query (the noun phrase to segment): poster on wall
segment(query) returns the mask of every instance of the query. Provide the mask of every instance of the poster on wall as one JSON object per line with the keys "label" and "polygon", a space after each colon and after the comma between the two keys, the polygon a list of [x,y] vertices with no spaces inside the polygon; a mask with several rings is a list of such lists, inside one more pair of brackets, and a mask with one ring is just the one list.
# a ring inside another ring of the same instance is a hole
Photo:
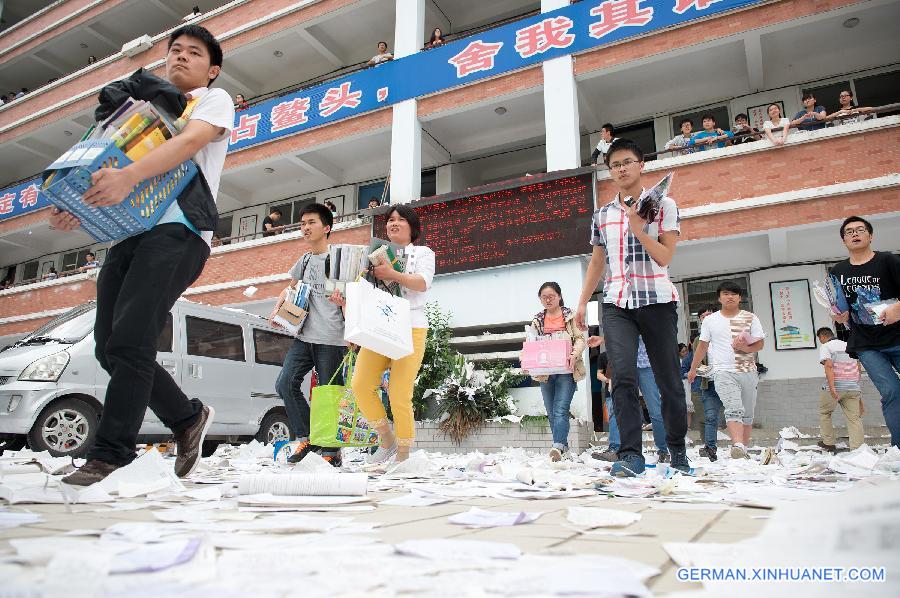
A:
{"label": "poster on wall", "polygon": [[242,241],[253,239],[256,232],[257,224],[257,215],[242,216],[239,221],[239,229],[238,233]]}
{"label": "poster on wall", "polygon": [[809,349],[815,347],[814,324],[812,314],[809,280],[797,280],[773,282],[769,283],[770,288],[775,344],[775,350]]}

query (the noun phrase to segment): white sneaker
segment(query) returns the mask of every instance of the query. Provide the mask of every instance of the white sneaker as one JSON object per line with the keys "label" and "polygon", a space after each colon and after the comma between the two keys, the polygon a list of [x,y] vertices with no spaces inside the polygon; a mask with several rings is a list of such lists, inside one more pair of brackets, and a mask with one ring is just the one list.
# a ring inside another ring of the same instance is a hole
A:
{"label": "white sneaker", "polygon": [[374,453],[365,457],[365,461],[367,465],[375,465],[387,462],[397,454],[398,448],[395,442],[391,447],[387,448],[380,446],[377,449]]}
{"label": "white sneaker", "polygon": [[745,459],[749,458],[746,448],[740,443],[735,443],[731,448],[730,454],[732,459]]}

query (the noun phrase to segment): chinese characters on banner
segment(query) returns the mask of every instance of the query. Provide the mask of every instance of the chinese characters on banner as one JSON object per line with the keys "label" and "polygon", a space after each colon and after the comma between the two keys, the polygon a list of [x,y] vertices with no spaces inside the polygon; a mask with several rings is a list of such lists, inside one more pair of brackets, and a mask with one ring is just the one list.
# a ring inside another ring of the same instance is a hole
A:
{"label": "chinese characters on banner", "polygon": [[39,192],[40,179],[34,179],[15,186],[4,189],[0,192],[0,219],[24,214],[31,211],[49,206],[50,204]]}
{"label": "chinese characters on banner", "polygon": [[809,281],[804,279],[791,281],[771,282],[770,287],[773,322],[775,333],[775,350],[815,348],[814,327],[810,298]]}
{"label": "chinese characters on banner", "polygon": [[[580,52],[720,13],[756,4],[763,0],[584,0],[556,10],[520,20],[346,76],[260,103],[237,113],[231,134],[229,152],[386,107],[399,102],[432,94],[461,85],[539,64],[543,61]],[[47,201],[29,191],[22,202],[21,194],[28,185],[0,190],[0,219],[16,216],[27,211],[48,205]]]}

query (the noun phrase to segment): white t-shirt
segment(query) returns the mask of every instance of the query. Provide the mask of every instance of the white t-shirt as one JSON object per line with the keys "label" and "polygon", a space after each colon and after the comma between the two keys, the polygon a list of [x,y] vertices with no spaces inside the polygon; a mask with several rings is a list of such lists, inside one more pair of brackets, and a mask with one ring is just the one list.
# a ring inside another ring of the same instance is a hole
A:
{"label": "white t-shirt", "polygon": [[425,311],[425,306],[427,302],[427,292],[431,287],[435,271],[435,253],[427,246],[409,244],[405,249],[406,260],[405,265],[405,273],[421,275],[426,285],[425,292],[419,292],[402,286],[402,296],[409,301],[411,313],[411,327],[416,328],[428,328],[428,323]]}
{"label": "white t-shirt", "polygon": [[[194,90],[187,94],[190,98],[201,97],[188,120],[200,120],[224,129],[223,133],[195,154],[194,160],[203,174],[210,188],[214,202],[216,199],[229,143],[230,134],[234,121],[234,106],[231,98],[225,90],[218,88],[210,89],[203,87]],[[186,218],[177,202],[173,202],[166,211],[158,223],[185,222]],[[200,237],[211,246],[213,231],[200,231]]]}
{"label": "white t-shirt", "polygon": [[741,309],[733,318],[727,318],[719,311],[706,317],[702,323],[700,333],[700,340],[709,343],[708,355],[710,364],[715,370],[722,370],[738,372],[747,372],[756,371],[755,358],[753,354],[736,353],[731,345],[734,340],[741,332],[747,332],[751,337],[758,340],[766,337],[757,315]]}
{"label": "white t-shirt", "polygon": [[375,64],[379,64],[393,59],[393,55],[388,52],[383,53],[385,54],[378,54],[374,55],[370,61]]}
{"label": "white t-shirt", "polygon": [[771,131],[775,129],[781,129],[791,123],[787,118],[782,117],[776,126],[771,120],[766,120],[763,125],[764,130]]}
{"label": "white t-shirt", "polygon": [[[824,363],[827,360],[832,360],[835,388],[838,391],[860,391],[860,375],[857,361],[849,356],[846,351],[847,342],[834,338],[820,346],[820,362]],[[823,389],[828,390],[827,381]]]}

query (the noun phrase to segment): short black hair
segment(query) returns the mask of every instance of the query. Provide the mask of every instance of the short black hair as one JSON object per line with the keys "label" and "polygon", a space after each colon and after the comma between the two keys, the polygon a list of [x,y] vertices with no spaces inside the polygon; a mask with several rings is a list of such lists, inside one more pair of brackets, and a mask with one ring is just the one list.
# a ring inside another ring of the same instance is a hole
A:
{"label": "short black hair", "polygon": [[841,238],[844,239],[844,232],[846,225],[855,222],[860,222],[865,225],[865,227],[870,235],[873,234],[874,230],[872,224],[868,221],[861,217],[857,216],[851,216],[844,220],[840,227],[839,233]]}
{"label": "short black hair", "polygon": [[678,346],[679,352],[684,349],[688,347],[687,346],[685,343],[678,343]]}
{"label": "short black hair", "polygon": [[601,129],[603,129],[607,130],[610,134],[610,135],[614,135],[615,131],[614,126],[610,123],[606,123],[602,125]]}
{"label": "short black hair", "polygon": [[[314,214],[318,215],[320,220],[324,226],[333,227],[333,221],[334,221],[332,212],[324,205],[316,203],[310,203],[303,207],[300,212],[299,217],[301,219],[308,214]],[[326,238],[330,236],[330,230],[326,234]]]}
{"label": "short black hair", "polygon": [[605,155],[604,160],[607,166],[609,166],[612,155],[616,152],[621,151],[630,151],[637,157],[638,161],[643,162],[644,160],[644,155],[642,150],[636,143],[629,139],[620,138],[614,141]]}
{"label": "short black hair", "polygon": [[[200,25],[190,24],[177,29],[170,34],[168,41],[167,50],[170,50],[172,46],[179,37],[186,36],[194,38],[203,42],[210,56],[210,65],[222,67],[223,61],[223,51],[218,41],[210,31]],[[215,81],[215,77],[208,82],[211,84]]]}
{"label": "short black hair", "polygon": [[722,292],[728,292],[736,294],[744,298],[744,292],[742,288],[735,282],[731,280],[727,280],[722,282],[718,285],[716,293],[717,297],[721,295]]}
{"label": "short black hair", "polygon": [[712,120],[714,124],[717,124],[716,118],[711,114],[709,113],[705,113],[707,114],[703,114],[701,118],[701,122],[708,119]]}
{"label": "short black hair", "polygon": [[679,123],[679,128],[684,125],[683,124],[687,123],[691,124],[693,128],[693,121],[689,118],[682,118]]}
{"label": "short black hair", "polygon": [[392,206],[385,216],[386,220],[390,218],[395,212],[402,218],[407,221],[410,227],[411,235],[411,241],[416,242],[419,238],[421,234],[421,221],[416,211],[408,205],[402,204],[398,204]]}
{"label": "short black hair", "polygon": [[816,336],[824,336],[829,339],[835,337],[835,334],[830,327],[820,327],[816,332]]}
{"label": "short black hair", "polygon": [[706,304],[700,306],[697,311],[698,316],[704,313],[714,313],[718,311],[718,307],[714,305],[710,304]]}
{"label": "short black hair", "polygon": [[95,254],[93,252],[89,252],[84,256],[86,257],[90,256],[91,257],[95,257]]}
{"label": "short black hair", "polygon": [[740,113],[736,115],[734,120],[743,119],[748,121],[749,123],[749,118],[747,114],[743,113]]}
{"label": "short black hair", "polygon": [[384,44],[387,49],[388,45],[386,41],[379,41],[376,46],[376,47],[382,44]]}
{"label": "short black hair", "polygon": [[277,208],[271,208],[269,211],[270,214],[277,214],[278,216],[282,216],[283,214],[281,210]]}
{"label": "short black hair", "polygon": [[807,101],[805,100],[811,99],[815,100],[816,99],[814,93],[810,92],[804,92],[802,96],[802,101]]}

